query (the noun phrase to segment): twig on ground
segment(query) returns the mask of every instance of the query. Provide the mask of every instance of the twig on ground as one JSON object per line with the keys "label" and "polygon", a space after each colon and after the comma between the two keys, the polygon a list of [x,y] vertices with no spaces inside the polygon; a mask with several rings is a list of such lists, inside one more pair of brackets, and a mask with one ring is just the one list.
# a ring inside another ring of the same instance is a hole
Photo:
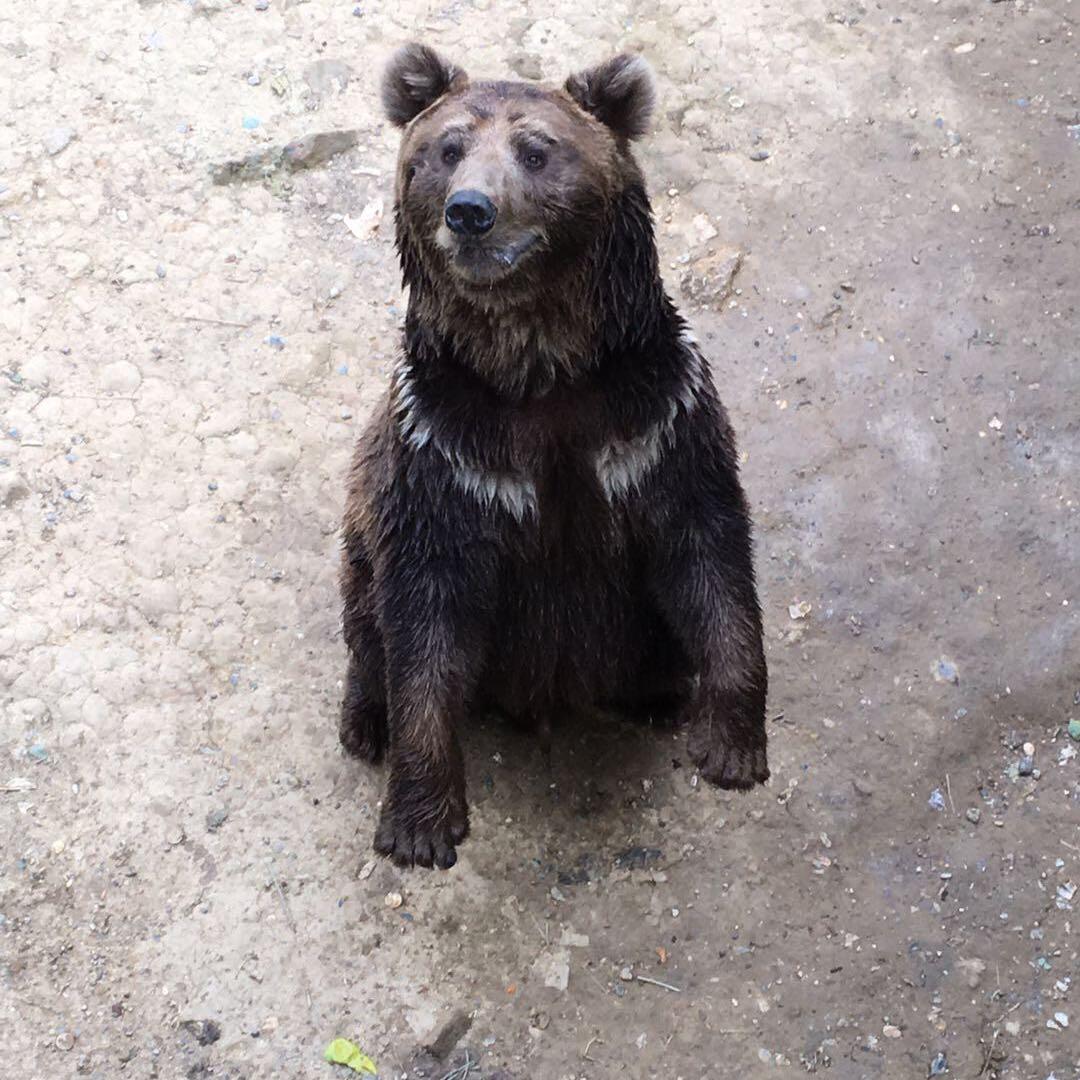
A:
{"label": "twig on ground", "polygon": [[439,1080],[466,1080],[476,1063],[472,1062],[468,1049],[465,1052],[465,1060],[462,1065],[456,1067],[449,1072],[443,1075]]}
{"label": "twig on ground", "polygon": [[636,981],[657,986],[672,992],[681,993],[682,989],[668,983],[639,974],[635,974]]}
{"label": "twig on ground", "polygon": [[278,879],[274,866],[272,857],[268,862],[272,883],[278,896],[287,922],[292,932],[297,934],[297,929],[288,905],[287,899]]}
{"label": "twig on ground", "polygon": [[990,1045],[987,1050],[981,1067],[977,1076],[983,1076],[987,1071],[990,1065],[998,1036],[1000,1032],[995,1028]]}

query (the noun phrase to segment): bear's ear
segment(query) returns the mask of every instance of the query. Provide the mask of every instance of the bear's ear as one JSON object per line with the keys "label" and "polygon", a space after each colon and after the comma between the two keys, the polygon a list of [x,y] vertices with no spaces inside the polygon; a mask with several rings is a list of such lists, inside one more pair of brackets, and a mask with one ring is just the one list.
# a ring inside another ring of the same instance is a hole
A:
{"label": "bear's ear", "polygon": [[414,42],[401,47],[393,57],[384,72],[381,88],[383,107],[388,118],[395,126],[403,127],[450,90],[462,88],[468,80],[464,71],[442,57],[428,46]]}
{"label": "bear's ear", "polygon": [[582,108],[593,115],[620,136],[629,139],[634,139],[646,134],[655,104],[655,88],[653,75],[648,63],[639,55],[621,54],[597,66],[570,76],[565,84],[565,89]]}

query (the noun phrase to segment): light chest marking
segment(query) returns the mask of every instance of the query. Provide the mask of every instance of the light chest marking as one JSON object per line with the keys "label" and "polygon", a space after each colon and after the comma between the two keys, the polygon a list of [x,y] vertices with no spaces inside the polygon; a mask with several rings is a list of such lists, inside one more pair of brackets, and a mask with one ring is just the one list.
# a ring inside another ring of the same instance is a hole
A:
{"label": "light chest marking", "polygon": [[[444,447],[433,435],[431,427],[423,417],[407,361],[403,359],[395,369],[392,382],[392,408],[402,439],[417,452],[429,444],[450,464],[454,485],[486,508],[498,506],[518,522],[538,516],[536,483],[531,478],[520,473],[497,471],[467,460],[456,449]],[[688,414],[695,409],[706,377],[705,364],[693,335],[686,329],[680,338],[688,360],[685,379],[668,402],[666,416],[652,424],[641,434],[629,439],[612,439],[593,453],[592,465],[600,487],[610,504],[637,491],[662,458],[665,450],[674,442],[678,413]]]}

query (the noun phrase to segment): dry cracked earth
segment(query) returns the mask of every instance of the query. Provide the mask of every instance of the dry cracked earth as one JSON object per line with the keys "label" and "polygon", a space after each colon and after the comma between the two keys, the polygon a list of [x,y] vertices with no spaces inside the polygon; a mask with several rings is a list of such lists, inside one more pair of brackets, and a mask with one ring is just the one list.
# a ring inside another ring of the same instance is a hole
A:
{"label": "dry cracked earth", "polygon": [[[390,1078],[750,1077],[814,1073],[839,1080],[937,1076],[1072,1080],[1080,1076],[1080,757],[1080,561],[1080,180],[1080,92],[1076,0],[610,4],[380,3],[375,0],[5,0],[0,14],[0,1073],[4,1078],[326,1078],[347,1073],[322,1059],[331,1037],[354,1039]],[[468,734],[474,832],[452,873],[405,873],[368,859],[382,777],[341,755],[335,730],[344,661],[335,583],[343,478],[352,440],[387,380],[403,311],[389,224],[395,137],[377,110],[377,73],[393,46],[422,37],[475,72],[554,80],[621,47],[643,50],[657,70],[663,107],[643,147],[667,278],[705,345],[737,427],[756,521],[772,680],[770,787],[736,798],[698,784],[679,735],[612,721],[561,736],[549,773],[530,738],[491,724]]]}

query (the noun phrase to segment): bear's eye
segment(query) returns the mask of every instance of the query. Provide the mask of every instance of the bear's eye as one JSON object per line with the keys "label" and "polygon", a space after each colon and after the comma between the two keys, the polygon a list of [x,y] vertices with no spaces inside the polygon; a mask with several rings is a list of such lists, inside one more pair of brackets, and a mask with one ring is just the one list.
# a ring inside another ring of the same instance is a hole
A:
{"label": "bear's eye", "polygon": [[546,155],[541,150],[530,150],[525,153],[523,160],[526,167],[533,171],[537,171],[543,168],[547,161]]}
{"label": "bear's eye", "polygon": [[459,147],[451,145],[443,147],[442,154],[442,160],[445,165],[452,166],[458,163],[462,157],[462,153]]}

